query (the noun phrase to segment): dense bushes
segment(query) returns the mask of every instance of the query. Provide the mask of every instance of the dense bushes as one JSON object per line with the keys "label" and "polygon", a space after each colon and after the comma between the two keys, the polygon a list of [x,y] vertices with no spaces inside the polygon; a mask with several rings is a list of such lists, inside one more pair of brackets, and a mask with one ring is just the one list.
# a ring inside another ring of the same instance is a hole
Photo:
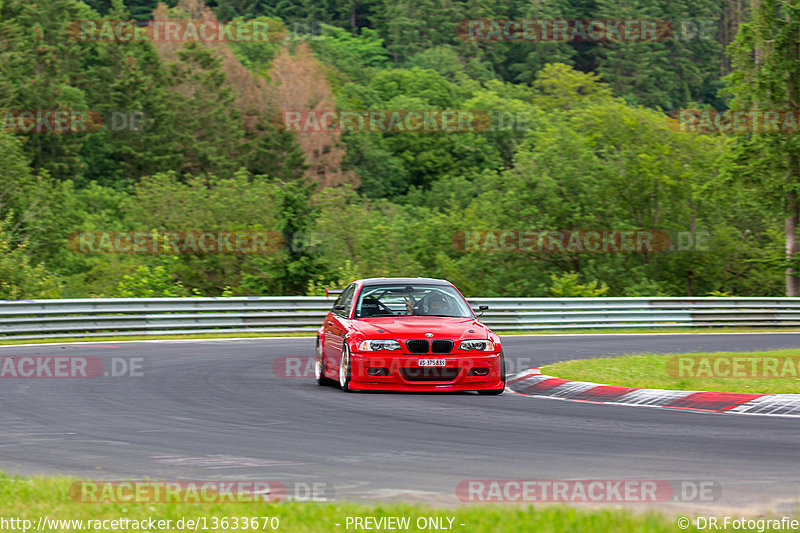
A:
{"label": "dense bushes", "polygon": [[[471,296],[629,295],[782,294],[781,212],[762,208],[746,184],[732,181],[731,142],[726,136],[679,132],[663,111],[697,102],[720,106],[716,93],[722,66],[721,43],[713,40],[674,40],[653,46],[610,43],[590,45],[463,42],[444,30],[465,17],[544,16],[526,11],[527,2],[489,7],[476,4],[423,2],[411,19],[411,4],[367,2],[312,13],[305,3],[269,9],[264,2],[209,2],[220,17],[281,17],[290,29],[303,22],[314,31],[279,42],[222,44],[79,41],[67,37],[70,20],[143,18],[154,2],[86,2],[74,0],[6,0],[0,3],[0,109],[89,109],[140,113],[142,126],[63,134],[0,132],[0,298],[318,293],[326,285],[342,285],[357,276],[422,275],[449,278]],[[67,247],[68,238],[77,231],[267,231],[279,236],[285,245],[269,254],[86,254]],[[285,109],[335,108],[347,110],[473,110],[493,118],[488,130],[451,133],[341,132],[296,133],[284,130],[281,114]],[[509,251],[463,251],[453,244],[460,232],[481,230],[653,230],[671,236],[672,247],[654,252],[568,253],[551,250]],[[719,3],[690,7],[670,1],[628,13],[653,18],[718,17]],[[606,15],[631,9],[611,1],[588,2],[544,2],[548,16]],[[204,9],[200,2],[182,0],[167,16],[178,17]],[[438,27],[436,35],[416,32],[421,20]],[[727,160],[724,180],[717,168]]]}

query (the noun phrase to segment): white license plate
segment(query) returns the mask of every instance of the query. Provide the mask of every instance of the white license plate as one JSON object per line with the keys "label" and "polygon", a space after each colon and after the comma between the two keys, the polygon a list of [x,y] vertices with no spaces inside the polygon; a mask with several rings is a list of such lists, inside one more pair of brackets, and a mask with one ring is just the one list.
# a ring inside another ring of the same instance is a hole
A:
{"label": "white license plate", "polygon": [[423,367],[442,367],[446,366],[446,359],[418,359],[418,366]]}

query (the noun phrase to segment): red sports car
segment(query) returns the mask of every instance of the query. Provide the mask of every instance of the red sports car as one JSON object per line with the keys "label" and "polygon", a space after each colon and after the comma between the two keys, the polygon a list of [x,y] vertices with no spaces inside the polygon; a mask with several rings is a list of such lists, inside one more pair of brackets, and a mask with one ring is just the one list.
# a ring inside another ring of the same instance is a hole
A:
{"label": "red sports car", "polygon": [[[323,384],[329,379],[337,380],[344,391],[380,390],[389,391],[476,391],[482,394],[501,394],[505,388],[505,364],[500,338],[480,322],[462,294],[449,281],[426,278],[371,278],[354,281],[342,291],[318,332],[315,374],[318,383]],[[488,308],[481,305],[480,312]]]}

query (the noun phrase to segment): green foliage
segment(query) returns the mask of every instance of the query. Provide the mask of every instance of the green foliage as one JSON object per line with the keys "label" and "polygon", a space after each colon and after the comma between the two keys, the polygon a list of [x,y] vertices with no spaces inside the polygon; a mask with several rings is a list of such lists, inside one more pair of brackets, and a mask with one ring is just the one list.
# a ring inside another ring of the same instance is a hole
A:
{"label": "green foliage", "polygon": [[[667,110],[684,107],[693,100],[719,108],[725,105],[716,94],[728,65],[722,53],[731,38],[723,29],[736,27],[746,15],[741,3],[725,5],[716,0],[660,0],[646,1],[597,0],[538,0],[534,2],[519,0],[452,2],[437,0],[412,1],[350,0],[343,2],[269,2],[265,0],[215,0],[216,12],[221,19],[264,16],[279,17],[291,28],[296,24],[316,25],[324,36],[336,35],[335,44],[347,44],[342,53],[326,51],[327,45],[316,46],[317,52],[350,76],[367,66],[373,57],[389,57],[393,63],[405,67],[432,68],[449,79],[467,78],[484,82],[494,79],[521,84],[530,84],[547,64],[559,62],[579,70],[602,74],[618,94],[631,103],[660,107]],[[641,18],[669,21],[674,31],[663,39],[645,42],[604,41],[600,42],[550,42],[531,39],[495,42],[468,40],[456,30],[464,19],[616,19]],[[383,44],[384,51],[364,57],[361,65],[350,61],[362,44],[357,42],[367,32],[376,32]],[[352,40],[343,33],[351,32]]]}
{"label": "green foliage", "polygon": [[188,296],[188,292],[180,281],[176,279],[171,269],[178,262],[178,257],[165,257],[161,263],[154,266],[140,265],[131,273],[122,275],[112,297],[129,298],[177,297]]}
{"label": "green foliage", "polygon": [[188,142],[182,129],[185,119],[179,111],[187,108],[176,97],[170,86],[171,82],[168,71],[149,42],[98,42],[94,48],[95,58],[92,67],[86,70],[87,85],[105,88],[102,93],[90,91],[87,97],[89,106],[104,115],[105,128],[88,135],[80,153],[84,166],[80,181],[82,185],[92,181],[108,186],[121,189],[144,176],[181,167],[187,159],[181,144]]}
{"label": "green foliage", "polygon": [[[4,264],[21,265],[47,281],[45,289],[26,289],[18,294],[58,292],[66,297],[128,295],[318,294],[322,287],[345,284],[357,276],[424,275],[449,278],[470,296],[582,295],[782,294],[782,269],[800,269],[800,253],[785,255],[783,237],[786,195],[797,193],[797,136],[768,134],[704,135],[675,131],[664,112],[685,106],[723,106],[715,92],[728,65],[720,54],[729,37],[676,35],[660,42],[480,42],[460,38],[456,29],[464,18],[639,18],[671,20],[681,32],[681,21],[723,18],[718,27],[732,28],[746,16],[714,0],[598,1],[564,0],[476,2],[352,0],[341,2],[222,0],[208,2],[221,20],[250,19],[287,26],[287,40],[221,44],[82,41],[69,37],[70,21],[152,17],[153,0],[0,0],[0,109],[93,109],[105,114],[122,111],[144,117],[141,126],[65,134],[0,132],[0,219],[6,220]],[[344,132],[327,146],[311,133],[286,132],[277,116],[294,96],[266,77],[278,55],[299,41],[308,42],[316,59],[284,69],[287,75],[307,76],[307,106],[331,107],[333,100],[315,102],[314,80],[334,91],[336,108],[346,110],[469,110],[492,118],[487,131],[450,133]],[[735,107],[797,108],[796,1],[763,0],[730,49],[734,71],[726,80]],[[181,254],[176,258],[131,254],[86,254],[66,249],[67,237],[75,231],[271,231],[284,243],[269,254]],[[452,246],[456,232],[474,230],[661,230],[673,240],[670,248],[630,253],[462,252]],[[343,151],[341,170],[353,179],[345,186],[313,186],[311,171],[333,151]],[[681,247],[685,235],[703,247]],[[305,71],[317,59],[325,68]]]}
{"label": "green foliage", "polygon": [[452,41],[456,33],[457,23],[464,18],[462,4],[441,0],[385,0],[382,7],[385,19],[381,20],[379,30],[387,43],[387,49],[395,62],[400,62],[424,50]]}
{"label": "green foliage", "polygon": [[276,229],[282,234],[284,245],[280,251],[266,257],[258,257],[253,260],[254,270],[243,274],[242,288],[254,294],[302,294],[306,291],[309,281],[321,271],[320,259],[317,250],[308,245],[308,236],[312,233],[318,213],[317,207],[312,205],[311,200],[315,184],[303,180],[277,183],[273,193],[276,222]]}
{"label": "green foliage", "polygon": [[430,227],[430,218],[420,217],[420,211],[401,208],[386,201],[370,202],[348,188],[340,190],[323,190],[319,197],[319,217],[316,224],[317,244],[315,248],[320,258],[322,274],[326,274],[326,279],[346,283],[353,280],[337,272],[340,267],[350,262],[357,267],[360,274],[365,277],[400,275],[422,275],[425,271],[418,261],[418,246],[424,247],[429,240],[420,232],[424,226]]}
{"label": "green foliage", "polygon": [[[577,47],[570,43],[556,42],[524,41],[520,42],[498,43],[491,45],[497,54],[503,58],[500,70],[504,80],[528,84],[541,75],[541,70],[551,63],[562,63],[574,66],[582,62]],[[537,2],[523,3],[519,12],[519,18],[543,20],[581,18],[584,12],[572,2],[561,0],[541,0]]]}
{"label": "green foliage", "polygon": [[[401,132],[350,133],[344,137],[348,148],[347,167],[356,170],[361,178],[361,191],[371,198],[387,198],[398,200],[416,188],[427,192],[437,181],[454,179],[458,176],[480,173],[485,169],[495,169],[503,165],[502,155],[489,136],[482,133],[458,132],[444,134],[433,132],[405,133]],[[417,110],[425,111],[434,110],[461,109],[475,88],[463,86],[448,80],[435,70],[414,68],[408,70],[399,69],[379,71],[361,91],[350,86],[343,89],[344,105],[351,105],[356,109]]]}
{"label": "green foliage", "polygon": [[381,70],[370,82],[368,88],[374,96],[375,100],[370,104],[391,103],[399,98],[414,99],[423,105],[431,106],[435,109],[447,109],[455,107],[461,99],[468,94],[468,90],[448,81],[436,71],[428,69],[412,68],[408,70],[402,69]]}
{"label": "green foliage", "polygon": [[18,138],[0,130],[0,175],[2,179],[0,190],[0,218],[10,220],[6,226],[11,233],[12,242],[16,244],[27,241],[29,250],[37,259],[57,262],[59,256],[62,252],[70,228],[81,216],[76,210],[76,201],[73,183],[69,181],[60,181],[51,177],[48,172],[43,170],[36,175],[29,166],[29,159],[23,151],[23,142]]}
{"label": "green foliage", "polygon": [[[797,67],[800,57],[797,40],[800,29],[800,2],[793,0],[786,2],[766,0],[755,5],[752,21],[743,25],[730,49],[734,71],[728,76],[726,94],[732,97],[732,108],[739,110],[759,110],[763,111],[796,110],[800,93],[800,72]],[[751,132],[740,132],[735,135],[735,143],[721,162],[720,187],[742,186],[753,188],[770,208],[781,210],[785,218],[786,282],[786,295],[793,296],[800,294],[800,280],[792,262],[800,250],[797,233],[800,222],[800,144],[796,134],[785,131],[763,131],[763,121]]]}
{"label": "green foliage", "polygon": [[582,284],[579,283],[579,274],[574,272],[567,272],[559,276],[554,274],[550,276],[552,283],[549,289],[550,293],[555,297],[597,297],[604,296],[608,292],[609,288],[605,283],[594,280],[588,283]]}
{"label": "green foliage", "polygon": [[607,100],[611,98],[612,92],[606,84],[601,82],[600,77],[594,74],[579,72],[562,63],[553,63],[545,66],[537,77],[533,84],[539,93],[534,101],[547,111],[566,110],[588,101]]}
{"label": "green foliage", "polygon": [[450,45],[440,45],[421,52],[413,56],[406,61],[407,67],[433,70],[449,81],[458,82],[465,82],[471,78],[488,81],[492,79],[491,72],[473,72],[475,66],[460,56],[456,48]]}
{"label": "green foliage", "polygon": [[357,80],[372,68],[381,68],[386,65],[388,58],[382,39],[378,36],[377,32],[368,28],[363,28],[359,35],[355,36],[344,29],[324,24],[321,27],[322,33],[321,38],[312,40],[312,47],[320,59],[330,63],[342,72]]}
{"label": "green foliage", "polygon": [[624,289],[623,296],[630,297],[666,297],[670,296],[670,292],[664,288],[660,282],[642,276],[632,273],[630,277],[634,280]]}
{"label": "green foliage", "polygon": [[[241,21],[246,20],[263,24],[268,28],[269,34],[272,38],[265,40],[248,40],[234,41],[231,46],[237,57],[246,66],[252,70],[263,75],[270,64],[283,45],[283,41],[289,37],[286,33],[285,25],[282,21],[278,19],[261,16],[249,19],[236,18],[222,20],[232,20]],[[282,34],[281,29],[283,29],[284,39],[277,38]]]}
{"label": "green foliage", "polygon": [[14,246],[11,232],[7,229],[11,223],[11,217],[9,216],[4,219],[0,219],[0,299],[9,300],[44,298],[56,298],[60,295],[61,283],[57,276],[47,270],[43,264],[35,264],[28,253],[26,241]]}
{"label": "green foliage", "polygon": [[721,291],[710,291],[707,295],[707,296],[712,297],[735,297],[735,295],[727,292]]}
{"label": "green foliage", "polygon": [[691,39],[682,33],[682,23],[721,19],[723,3],[701,2],[679,0],[657,1],[647,0],[597,0],[596,15],[601,18],[618,19],[639,19],[650,20],[665,19],[673,22],[673,35],[668,39],[638,42],[612,40],[598,43],[595,49],[596,70],[617,94],[632,104],[660,108],[670,112],[692,101],[706,99],[707,81],[718,76],[719,66],[722,60],[722,46],[710,35],[698,35]]}
{"label": "green foliage", "polygon": [[326,289],[341,289],[347,286],[350,282],[364,277],[361,273],[360,268],[350,260],[345,260],[343,264],[335,268],[335,270],[326,275],[320,275],[308,281],[306,292],[306,296],[322,296],[326,295]]}
{"label": "green foliage", "polygon": [[[10,0],[3,4],[0,29],[0,110],[88,110],[87,88],[82,86],[90,45],[78,42],[68,34],[70,21],[96,18],[88,6],[76,0],[30,2],[26,0]],[[77,155],[88,134],[84,133],[59,134],[33,131],[26,134],[26,153],[36,174],[44,170],[57,179],[73,179],[80,176],[86,166]]]}
{"label": "green foliage", "polygon": [[[132,18],[136,20],[148,20],[152,19],[152,13],[158,3],[163,2],[169,7],[173,7],[177,4],[178,0],[125,0],[125,3],[129,10]],[[95,4],[96,5],[104,0],[94,0]]]}

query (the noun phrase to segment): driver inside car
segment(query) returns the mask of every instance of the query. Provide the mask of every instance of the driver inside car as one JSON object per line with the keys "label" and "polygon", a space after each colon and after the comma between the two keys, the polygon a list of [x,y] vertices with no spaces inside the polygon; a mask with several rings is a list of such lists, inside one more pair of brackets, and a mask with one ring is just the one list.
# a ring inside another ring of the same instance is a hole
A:
{"label": "driver inside car", "polygon": [[427,314],[431,315],[448,316],[453,314],[449,305],[443,296],[438,291],[430,294],[426,303],[427,305]]}

